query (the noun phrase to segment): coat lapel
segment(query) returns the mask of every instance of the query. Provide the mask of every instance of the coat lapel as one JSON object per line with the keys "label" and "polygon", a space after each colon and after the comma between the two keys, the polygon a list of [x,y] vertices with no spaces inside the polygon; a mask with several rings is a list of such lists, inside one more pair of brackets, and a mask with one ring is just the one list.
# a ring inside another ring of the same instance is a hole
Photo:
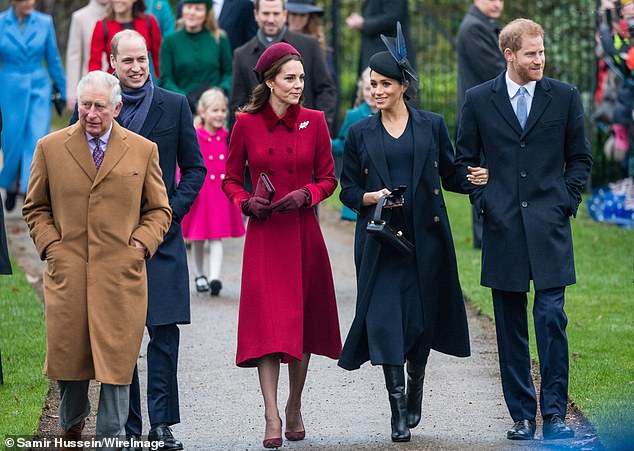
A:
{"label": "coat lapel", "polygon": [[97,173],[96,169],[84,131],[78,121],[77,123],[70,127],[68,131],[68,138],[64,143],[67,150],[76,162],[91,181],[94,181]]}
{"label": "coat lapel", "polygon": [[143,124],[139,133],[142,136],[146,137],[150,134],[154,127],[165,113],[163,103],[163,95],[160,90],[155,87],[152,100],[148,114]]}
{"label": "coat lapel", "polygon": [[[112,170],[126,153],[130,147],[129,146],[126,141],[128,132],[122,127],[114,121],[112,130],[105,153],[104,160],[93,184],[93,190]],[[92,156],[90,158],[92,161]]]}
{"label": "coat lapel", "polygon": [[377,170],[382,182],[385,187],[391,188],[391,182],[387,162],[383,145],[383,140],[381,134],[380,113],[373,116],[366,126],[366,131],[364,140],[364,144],[369,156]]}
{"label": "coat lapel", "polygon": [[504,72],[498,76],[492,86],[492,102],[500,115],[518,135],[522,135],[523,131],[516,116],[510,101],[505,80],[505,76],[506,72]]}
{"label": "coat lapel", "polygon": [[414,142],[413,182],[415,191],[419,185],[418,181],[421,179],[423,171],[429,152],[429,144],[433,142],[431,127],[431,122],[423,119],[418,111],[409,108],[410,114],[412,121],[412,127]]}
{"label": "coat lapel", "polygon": [[547,79],[542,79],[541,81],[537,82],[534,95],[534,98],[531,104],[531,108],[523,134],[524,135],[528,133],[535,125],[548,106],[552,99],[552,96],[550,92],[550,84]]}

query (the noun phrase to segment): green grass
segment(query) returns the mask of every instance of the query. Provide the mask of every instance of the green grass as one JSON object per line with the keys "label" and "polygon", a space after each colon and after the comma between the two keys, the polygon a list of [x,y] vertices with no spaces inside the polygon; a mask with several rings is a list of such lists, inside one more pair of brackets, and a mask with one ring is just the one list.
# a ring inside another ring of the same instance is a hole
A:
{"label": "green grass", "polygon": [[37,295],[26,280],[22,271],[14,263],[13,268],[14,274],[10,276],[0,276],[0,349],[2,353],[4,384],[0,386],[0,437],[11,435],[30,435],[36,433],[49,385],[47,378],[42,373],[45,351],[45,333],[43,307]]}
{"label": "green grass", "polygon": [[[568,326],[570,360],[570,398],[595,426],[604,444],[609,448],[618,446],[624,432],[624,426],[629,427],[629,435],[634,432],[634,293],[632,283],[632,271],[634,244],[634,231],[621,229],[612,225],[596,223],[589,218],[585,205],[581,205],[577,219],[572,222],[577,280],[577,284],[566,289],[566,310],[569,321]],[[480,286],[480,252],[472,248],[470,209],[467,196],[445,193],[456,248],[461,283],[466,296],[485,314],[493,316],[490,290]],[[531,353],[537,358],[531,319]]]}

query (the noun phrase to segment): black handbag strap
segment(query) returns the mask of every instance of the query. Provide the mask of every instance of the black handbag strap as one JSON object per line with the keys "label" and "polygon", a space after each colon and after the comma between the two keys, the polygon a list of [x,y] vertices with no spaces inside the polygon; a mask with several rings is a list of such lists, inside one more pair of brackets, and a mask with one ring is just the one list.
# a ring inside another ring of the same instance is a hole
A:
{"label": "black handbag strap", "polygon": [[373,219],[373,221],[377,222],[382,221],[382,214],[383,208],[386,202],[387,194],[383,194],[385,195],[382,195],[377,203],[374,214]]}

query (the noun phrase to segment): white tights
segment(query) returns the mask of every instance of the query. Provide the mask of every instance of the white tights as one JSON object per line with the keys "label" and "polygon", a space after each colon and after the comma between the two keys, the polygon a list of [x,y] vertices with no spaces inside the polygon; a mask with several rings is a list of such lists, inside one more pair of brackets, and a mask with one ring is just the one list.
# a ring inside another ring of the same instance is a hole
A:
{"label": "white tights", "polygon": [[220,280],[220,276],[223,257],[223,246],[221,240],[197,240],[192,242],[192,254],[194,262],[196,274],[196,277],[202,276],[206,276],[206,272],[204,268],[205,253],[205,247],[208,246],[209,275],[208,280]]}

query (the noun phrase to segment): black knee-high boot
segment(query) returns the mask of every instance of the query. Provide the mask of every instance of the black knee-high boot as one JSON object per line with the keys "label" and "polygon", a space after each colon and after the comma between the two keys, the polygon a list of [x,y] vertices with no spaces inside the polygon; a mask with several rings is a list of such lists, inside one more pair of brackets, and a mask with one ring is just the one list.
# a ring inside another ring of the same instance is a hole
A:
{"label": "black knee-high boot", "polygon": [[408,361],[407,366],[408,379],[407,380],[407,420],[409,428],[415,428],[419,423],[421,419],[422,402],[423,394],[423,386],[425,374],[425,365],[418,365]]}
{"label": "black knee-high boot", "polygon": [[391,438],[393,442],[406,442],[410,440],[411,435],[407,423],[407,402],[405,390],[405,379],[403,366],[395,365],[383,365],[383,369],[388,393],[391,410],[391,425],[392,429]]}

